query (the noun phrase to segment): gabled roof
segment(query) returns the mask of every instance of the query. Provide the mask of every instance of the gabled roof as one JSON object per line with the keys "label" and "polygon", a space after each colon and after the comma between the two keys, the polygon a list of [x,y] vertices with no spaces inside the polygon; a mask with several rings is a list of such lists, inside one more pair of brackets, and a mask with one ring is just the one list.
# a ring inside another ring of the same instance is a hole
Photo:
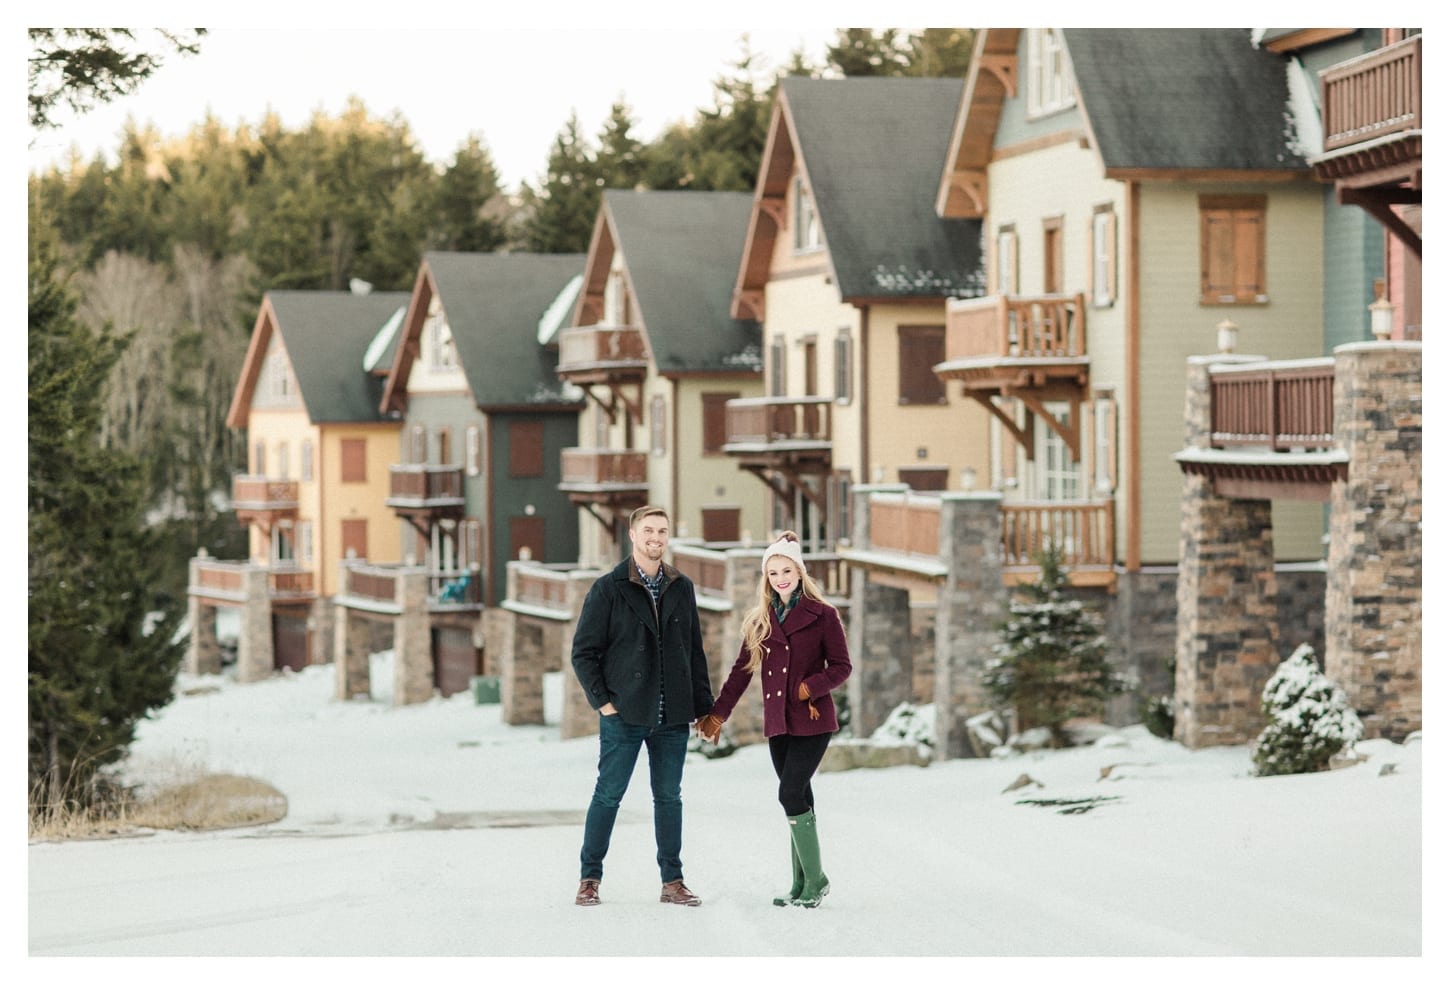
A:
{"label": "gabled roof", "polygon": [[377,292],[364,295],[341,291],[273,290],[264,296],[226,422],[232,427],[246,427],[252,396],[274,331],[280,333],[308,415],[313,424],[373,422],[383,420],[377,405],[383,382],[364,368],[366,351],[389,318],[409,303],[407,292]]}
{"label": "gabled roof", "polygon": [[381,402],[383,411],[404,410],[408,375],[419,350],[419,340],[431,300],[436,293],[446,315],[458,356],[476,405],[484,410],[530,406],[578,406],[583,398],[559,380],[555,372],[556,355],[539,342],[540,319],[583,267],[583,254],[559,254],[430,252],[424,256]]}
{"label": "gabled roof", "polygon": [[1064,29],[1062,33],[1078,88],[1080,106],[1109,176],[1127,171],[1168,170],[1308,171],[1309,165],[1299,149],[1290,104],[1288,66],[1282,57],[1254,44],[1251,29],[1148,28]]}
{"label": "gabled roof", "polygon": [[655,368],[662,375],[721,372],[759,372],[761,367],[760,326],[755,320],[731,317],[730,299],[751,213],[752,196],[749,192],[605,190],[586,283],[601,289],[615,251],[620,253]]}
{"label": "gabled roof", "polygon": [[767,274],[765,266],[778,225],[760,214],[781,214],[791,168],[798,158],[813,196],[833,272],[843,300],[980,295],[982,287],[979,219],[941,219],[934,210],[934,194],[951,135],[952,122],[964,84],[960,79],[875,78],[817,79],[789,76],[782,78],[755,197],[756,211],[736,285],[741,297],[761,287]]}

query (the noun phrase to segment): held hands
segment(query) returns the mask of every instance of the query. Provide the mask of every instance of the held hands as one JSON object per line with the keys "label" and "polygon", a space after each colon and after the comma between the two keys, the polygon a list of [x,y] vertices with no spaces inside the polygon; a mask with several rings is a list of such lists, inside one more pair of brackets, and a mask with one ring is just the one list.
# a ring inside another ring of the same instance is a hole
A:
{"label": "held hands", "polygon": [[712,743],[718,743],[723,723],[722,719],[712,714],[708,714],[697,721],[696,726],[697,731],[701,738]]}

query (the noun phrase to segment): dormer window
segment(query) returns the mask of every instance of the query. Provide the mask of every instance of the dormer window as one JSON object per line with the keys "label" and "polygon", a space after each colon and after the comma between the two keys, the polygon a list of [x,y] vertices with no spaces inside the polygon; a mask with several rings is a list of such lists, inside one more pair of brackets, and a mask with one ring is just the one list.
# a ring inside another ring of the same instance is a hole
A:
{"label": "dormer window", "polygon": [[1068,69],[1066,55],[1058,28],[1029,28],[1027,32],[1027,59],[1028,65],[1027,84],[1028,116],[1034,117],[1053,113],[1075,105],[1075,89]]}
{"label": "dormer window", "polygon": [[820,225],[813,198],[802,176],[797,175],[793,183],[794,229],[794,249],[798,252],[817,250],[823,247]]}

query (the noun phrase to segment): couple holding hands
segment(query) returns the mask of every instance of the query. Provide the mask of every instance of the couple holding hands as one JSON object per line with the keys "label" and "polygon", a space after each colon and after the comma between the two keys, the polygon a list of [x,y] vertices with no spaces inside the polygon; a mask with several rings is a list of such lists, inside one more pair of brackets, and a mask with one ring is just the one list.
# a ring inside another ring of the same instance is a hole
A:
{"label": "couple holding hands", "polygon": [[643,745],[648,755],[662,902],[697,907],[702,901],[684,885],[681,860],[682,822],[681,779],[692,722],[700,737],[713,743],[753,677],[760,679],[764,729],[778,782],[778,798],[788,823],[792,877],[790,889],[772,901],[777,906],[817,907],[830,889],[821,861],[811,781],[838,726],[832,692],[847,680],[851,667],[841,620],[806,570],[798,537],[788,530],[764,550],[759,593],[743,621],[741,650],[717,698],[712,694],[693,583],[663,559],[669,536],[669,516],[658,506],[636,509],[630,519],[631,555],[595,582],[585,599],[573,642],[572,665],[590,704],[600,713],[598,776],[586,818],[576,905],[598,905],[603,866],[617,813]]}

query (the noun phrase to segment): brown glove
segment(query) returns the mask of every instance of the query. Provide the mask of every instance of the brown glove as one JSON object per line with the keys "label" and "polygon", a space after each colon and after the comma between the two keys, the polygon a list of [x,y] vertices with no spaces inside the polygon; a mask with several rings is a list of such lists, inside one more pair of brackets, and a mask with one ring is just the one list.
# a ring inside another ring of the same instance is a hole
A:
{"label": "brown glove", "polygon": [[698,734],[705,740],[717,744],[724,720],[712,714],[708,714],[696,723]]}

